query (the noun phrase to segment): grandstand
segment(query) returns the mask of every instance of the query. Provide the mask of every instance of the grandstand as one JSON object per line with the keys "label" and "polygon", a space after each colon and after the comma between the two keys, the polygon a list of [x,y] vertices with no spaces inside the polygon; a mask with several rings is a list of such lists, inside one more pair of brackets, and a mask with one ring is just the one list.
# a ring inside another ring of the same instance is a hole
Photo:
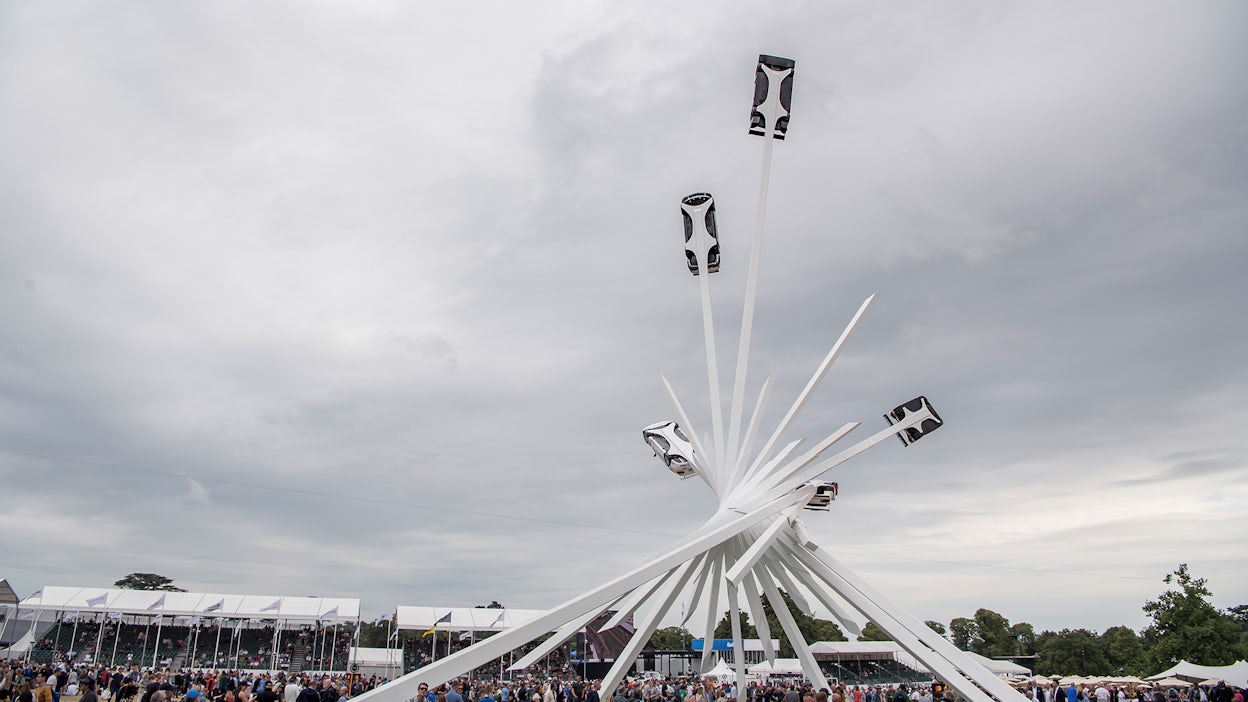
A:
{"label": "grandstand", "polygon": [[893,641],[821,642],[811,645],[811,652],[826,676],[837,679],[846,684],[859,685],[878,685],[929,682],[933,677],[928,670]]}
{"label": "grandstand", "polygon": [[0,631],[0,647],[7,646],[6,655],[18,654],[38,663],[86,663],[161,665],[173,667],[218,667],[244,669],[347,671],[351,634],[341,630],[341,624],[359,624],[359,599],[175,592],[47,586],[14,603]]}

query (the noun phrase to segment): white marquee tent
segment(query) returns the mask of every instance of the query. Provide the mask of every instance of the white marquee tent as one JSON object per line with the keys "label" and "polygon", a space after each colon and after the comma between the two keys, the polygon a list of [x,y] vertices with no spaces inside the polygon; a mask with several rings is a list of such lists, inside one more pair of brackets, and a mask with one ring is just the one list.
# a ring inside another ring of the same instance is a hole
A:
{"label": "white marquee tent", "polygon": [[1180,662],[1168,669],[1146,679],[1151,680],[1160,680],[1170,677],[1175,677],[1190,682],[1200,682],[1210,679],[1217,679],[1224,680],[1230,684],[1242,686],[1248,683],[1248,661],[1239,661],[1226,666],[1208,666],[1191,663],[1182,659]]}
{"label": "white marquee tent", "polygon": [[338,623],[358,620],[361,600],[353,598],[298,597],[267,595],[238,595],[215,593],[172,592],[83,587],[44,586],[22,600],[17,606],[22,610],[92,613],[97,612],[153,616],[162,615],[291,620],[296,621],[324,621]]}

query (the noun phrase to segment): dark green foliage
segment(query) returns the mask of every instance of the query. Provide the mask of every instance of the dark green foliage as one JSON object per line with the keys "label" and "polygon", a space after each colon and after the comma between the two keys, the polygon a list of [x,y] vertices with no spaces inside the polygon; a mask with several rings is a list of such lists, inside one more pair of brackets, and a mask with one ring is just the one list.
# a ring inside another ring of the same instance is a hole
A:
{"label": "dark green foliage", "polygon": [[688,650],[692,637],[688,631],[681,627],[674,626],[658,629],[654,632],[644,648],[648,650]]}
{"label": "dark green foliage", "polygon": [[974,650],[973,646],[976,636],[976,629],[974,620],[962,617],[951,620],[949,627],[949,640],[958,648],[964,650]]}
{"label": "dark green foliage", "polygon": [[858,639],[861,641],[888,641],[892,638],[882,629],[873,622],[869,622],[863,627],[862,634]]}
{"label": "dark green foliage", "polygon": [[1245,649],[1241,642],[1241,627],[1233,615],[1219,610],[1210,602],[1211,594],[1204,578],[1195,578],[1189,573],[1187,564],[1181,564],[1177,570],[1164,578],[1163,582],[1169,585],[1177,585],[1177,589],[1167,589],[1155,600],[1148,600],[1142,608],[1153,622],[1143,631],[1144,646],[1149,669],[1163,670],[1182,660],[1203,665],[1227,665],[1245,656]]}
{"label": "dark green foliage", "polygon": [[1139,636],[1135,631],[1125,626],[1118,626],[1107,629],[1101,636],[1109,666],[1105,672],[1115,675],[1146,675],[1153,671],[1146,670],[1143,666],[1144,662],[1144,648]]}
{"label": "dark green foliage", "polygon": [[171,578],[152,573],[131,573],[114,582],[114,587],[132,590],[147,590],[177,592],[186,592],[181,588],[175,587]]}
{"label": "dark green foliage", "polygon": [[1110,667],[1109,660],[1105,650],[1105,645],[1100,636],[1087,629],[1064,629],[1057,633],[1045,631],[1039,638],[1040,649],[1036,660],[1035,673],[1043,675],[1057,674],[1066,675],[1083,675],[1106,674]]}

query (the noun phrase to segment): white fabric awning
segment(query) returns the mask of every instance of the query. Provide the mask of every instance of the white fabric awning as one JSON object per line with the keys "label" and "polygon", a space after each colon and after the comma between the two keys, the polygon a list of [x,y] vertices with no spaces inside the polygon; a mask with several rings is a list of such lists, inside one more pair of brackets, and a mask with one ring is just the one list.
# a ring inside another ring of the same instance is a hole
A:
{"label": "white fabric awning", "polygon": [[296,597],[269,595],[237,595],[217,593],[171,592],[106,588],[45,586],[19,602],[18,607],[23,610],[98,612],[118,612],[123,614],[152,616],[161,615],[188,616],[342,622],[357,620],[360,609],[360,600],[353,598]]}
{"label": "white fabric awning", "polygon": [[795,675],[800,675],[804,673],[799,660],[794,658],[792,659],[776,658],[774,667],[770,662],[766,661],[747,667],[747,672],[752,675],[768,675],[772,674]]}
{"label": "white fabric awning", "polygon": [[1243,685],[1248,681],[1248,662],[1242,660],[1226,666],[1208,666],[1196,664],[1183,660],[1170,668],[1155,675],[1148,676],[1147,680],[1160,680],[1171,677],[1177,677],[1192,683],[1214,678],[1225,680],[1230,684]]}
{"label": "white fabric awning", "polygon": [[474,631],[499,631],[528,622],[544,613],[544,610],[414,606],[398,606],[396,614],[396,625],[399,630],[427,630],[435,627],[440,630],[461,632]]}
{"label": "white fabric awning", "polygon": [[726,663],[724,659],[720,658],[712,669],[702,675],[705,677],[713,677],[722,681],[735,681],[736,675],[735,671]]}

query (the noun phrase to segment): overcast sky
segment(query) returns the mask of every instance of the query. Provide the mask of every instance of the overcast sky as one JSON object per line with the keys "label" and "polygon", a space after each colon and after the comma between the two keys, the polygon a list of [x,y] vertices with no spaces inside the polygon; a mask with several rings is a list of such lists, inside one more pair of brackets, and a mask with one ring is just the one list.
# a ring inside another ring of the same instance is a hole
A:
{"label": "overcast sky", "polygon": [[790,138],[775,147],[748,394],[775,374],[764,425],[773,427],[865,296],[880,297],[789,437],[817,439],[849,420],[875,432],[885,409],[925,393],[948,424],[912,448],[890,441],[827,475],[842,486],[833,510],[804,517],[825,546],[921,619],[947,620],[986,607],[1039,628],[1144,626],[1143,604],[1182,561],[1209,581],[1219,607],[1248,602],[1248,335],[1244,327],[1248,287],[1248,6],[1237,2],[1020,4],[453,2],[165,2],[147,2],[4,2],[0,10],[0,571],[23,596],[44,584],[106,586],[130,571],[163,573],[191,591],[360,597],[367,617],[399,604],[547,608],[620,573],[701,523],[715,508],[706,486],[671,475],[640,440],[641,427],[673,416],[658,379],[670,377],[702,431],[710,421],[697,282],[684,268],[679,198],[703,189],[716,195],[724,265],[712,281],[725,393],[730,387],[757,196],[762,139],[746,135],[756,55],[765,52],[797,59]]}

